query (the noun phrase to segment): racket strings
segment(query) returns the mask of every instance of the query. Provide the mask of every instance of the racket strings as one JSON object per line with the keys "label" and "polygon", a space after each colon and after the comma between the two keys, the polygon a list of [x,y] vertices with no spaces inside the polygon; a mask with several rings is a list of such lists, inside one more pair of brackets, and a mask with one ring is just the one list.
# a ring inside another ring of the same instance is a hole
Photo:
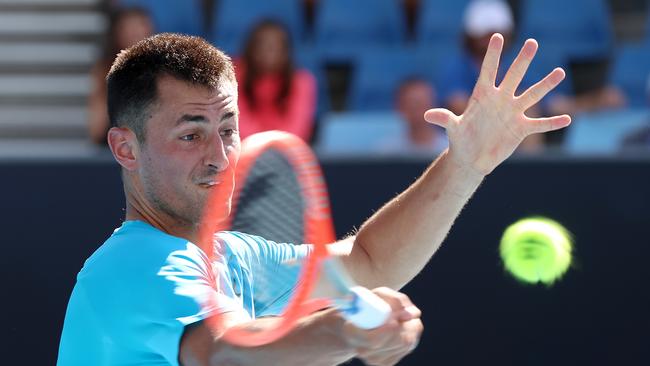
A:
{"label": "racket strings", "polygon": [[284,156],[277,151],[269,149],[261,155],[250,170],[240,194],[235,203],[234,215],[231,229],[233,230],[261,236],[269,240],[286,243],[303,243],[305,235],[305,228],[304,217],[305,203],[302,197],[301,188],[296,175],[289,162]]}
{"label": "racket strings", "polygon": [[[231,230],[257,235],[269,240],[281,243],[292,243],[299,244],[304,242],[305,234],[305,224],[304,220],[306,204],[303,198],[302,189],[297,177],[298,173],[285,155],[274,149],[268,149],[258,156],[245,179],[239,195],[234,201],[234,214]],[[258,272],[254,274],[256,308],[263,310],[271,304],[268,303],[277,300],[278,294],[272,291],[279,284],[285,284],[289,288],[296,288],[302,261],[294,261],[280,264],[275,262],[263,263],[257,263]],[[286,293],[284,297],[290,297],[293,293]]]}

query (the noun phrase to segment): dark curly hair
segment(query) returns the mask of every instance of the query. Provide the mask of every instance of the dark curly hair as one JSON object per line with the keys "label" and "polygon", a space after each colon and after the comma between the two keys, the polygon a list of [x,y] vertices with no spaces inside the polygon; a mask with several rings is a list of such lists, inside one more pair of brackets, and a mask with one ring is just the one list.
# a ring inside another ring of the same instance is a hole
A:
{"label": "dark curly hair", "polygon": [[141,143],[145,141],[145,123],[149,118],[150,107],[157,101],[157,78],[162,75],[169,75],[183,81],[215,90],[224,81],[236,82],[233,65],[229,57],[202,38],[176,34],[162,33],[148,38],[121,52],[115,60],[107,76],[108,100],[108,112],[111,126],[126,127],[132,130]]}

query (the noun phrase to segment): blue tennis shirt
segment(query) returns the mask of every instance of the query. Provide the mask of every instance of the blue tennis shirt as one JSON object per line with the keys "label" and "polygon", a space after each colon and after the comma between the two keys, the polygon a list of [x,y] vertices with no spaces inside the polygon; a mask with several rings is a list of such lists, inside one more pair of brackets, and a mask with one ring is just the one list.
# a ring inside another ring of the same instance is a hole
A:
{"label": "blue tennis shirt", "polygon": [[[309,246],[274,243],[259,237],[236,232],[221,232],[215,235],[215,246],[223,255],[217,256],[211,264],[207,255],[196,245],[184,239],[169,235],[142,221],[127,221],[87,260],[79,274],[68,305],[59,350],[58,365],[178,365],[179,345],[185,326],[202,320],[212,314],[243,308],[252,318],[279,314],[287,303],[299,272],[299,266],[286,266],[287,262],[304,257],[308,252]],[[216,305],[206,306],[209,297],[217,298]]]}

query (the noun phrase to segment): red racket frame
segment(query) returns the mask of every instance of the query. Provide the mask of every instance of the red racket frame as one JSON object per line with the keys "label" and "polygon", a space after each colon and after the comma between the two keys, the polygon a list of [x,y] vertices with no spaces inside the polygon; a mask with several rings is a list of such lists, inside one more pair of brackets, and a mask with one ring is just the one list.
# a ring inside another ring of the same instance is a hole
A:
{"label": "red racket frame", "polygon": [[[237,205],[237,199],[241,193],[243,184],[259,156],[269,149],[277,150],[285,157],[294,169],[304,200],[304,208],[305,242],[313,245],[310,255],[303,263],[302,271],[293,296],[276,324],[262,330],[250,330],[243,327],[230,328],[221,336],[229,343],[241,346],[252,347],[271,343],[289,333],[300,318],[331,305],[327,299],[309,299],[318,280],[323,260],[330,256],[326,245],[336,240],[331,214],[326,184],[316,157],[308,145],[302,140],[294,135],[279,131],[268,131],[249,136],[242,144],[242,152],[235,173],[235,188],[233,194],[233,211],[228,218],[219,228],[224,229],[230,228]],[[222,317],[218,314],[206,319],[207,324],[217,330],[223,329]],[[210,199],[212,203],[227,199],[230,192],[218,191]],[[213,238],[214,231],[203,233],[202,238]],[[212,298],[205,306],[212,308],[217,305]],[[207,211],[205,217],[210,220],[211,213]],[[210,249],[209,254],[212,259],[215,253]]]}

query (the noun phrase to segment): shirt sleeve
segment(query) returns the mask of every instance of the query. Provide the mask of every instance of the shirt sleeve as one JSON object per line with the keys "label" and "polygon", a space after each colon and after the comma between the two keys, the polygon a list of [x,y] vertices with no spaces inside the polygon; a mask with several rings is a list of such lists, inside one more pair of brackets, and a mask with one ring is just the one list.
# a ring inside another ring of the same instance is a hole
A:
{"label": "shirt sleeve", "polygon": [[[158,279],[150,289],[152,302],[160,301],[164,306],[160,307],[160,312],[154,312],[157,307],[154,303],[149,304],[153,310],[152,319],[144,319],[148,325],[159,321],[162,326],[155,327],[149,337],[149,345],[156,351],[166,356],[168,360],[177,360],[180,341],[185,326],[198,322],[212,315],[241,309],[235,298],[226,270],[216,262],[214,266],[210,266],[208,257],[197,247],[193,244],[187,243],[186,248],[174,251],[169,255],[157,274]],[[181,328],[180,333],[175,329]]]}
{"label": "shirt sleeve", "polygon": [[[229,274],[221,261],[214,261],[211,266],[208,258],[203,251],[191,243],[187,243],[185,249],[173,251],[167,258],[165,263],[156,274],[164,278],[160,290],[163,296],[170,290],[174,293],[172,298],[182,299],[170,303],[171,316],[182,324],[187,325],[203,319],[210,314],[236,310],[238,305],[234,300],[233,290],[228,280]],[[195,308],[194,304],[185,310],[181,300],[192,300],[199,308]],[[179,306],[177,310],[173,308]]]}
{"label": "shirt sleeve", "polygon": [[240,258],[250,269],[256,317],[280,315],[288,303],[299,279],[302,267],[302,263],[311,250],[311,245],[304,244],[300,245],[273,242],[258,236],[249,235],[235,232],[228,233],[237,238],[242,245],[234,249],[239,251]]}

